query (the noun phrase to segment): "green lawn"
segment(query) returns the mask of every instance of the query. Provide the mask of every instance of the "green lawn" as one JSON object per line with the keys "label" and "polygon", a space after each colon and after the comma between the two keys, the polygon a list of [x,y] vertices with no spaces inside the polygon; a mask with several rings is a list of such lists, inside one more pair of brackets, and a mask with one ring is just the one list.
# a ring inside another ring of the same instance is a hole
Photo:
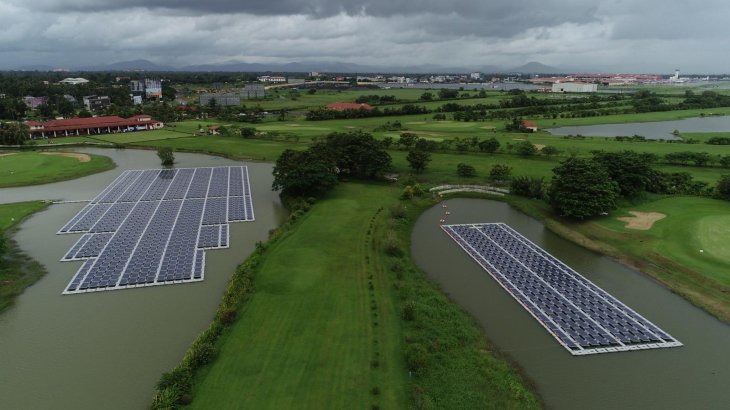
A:
{"label": "green lawn", "polygon": [[[390,285],[386,282],[378,285],[374,292],[382,311],[377,330],[372,326],[366,257],[369,253],[367,234],[370,220],[382,203],[382,194],[393,195],[390,189],[363,185],[345,185],[307,214],[295,231],[270,249],[255,278],[256,291],[245,306],[232,330],[223,336],[223,344],[218,358],[194,390],[192,408],[222,408],[229,407],[267,409],[298,408],[366,408],[372,403],[384,408],[405,408],[407,403],[406,390],[407,377],[400,351],[402,337],[398,318],[389,307]],[[377,369],[370,365],[374,357],[378,357],[381,364]],[[380,395],[372,396],[371,389],[379,386]]]}
{"label": "green lawn", "polygon": [[90,161],[82,162],[75,158],[53,155],[47,155],[42,152],[26,152],[4,153],[9,155],[0,156],[0,187],[22,186],[42,184],[78,178],[83,176],[108,170],[114,168],[115,164],[110,158],[98,155],[90,155]]}
{"label": "green lawn", "polygon": [[[692,269],[712,279],[725,286],[730,287],[730,224],[730,203],[726,201],[693,197],[671,197],[623,208],[614,214],[623,216],[627,211],[658,212],[667,215],[665,219],[658,221],[649,231],[639,231],[625,228],[623,222],[617,220],[613,217],[600,220],[600,225],[634,239],[644,240],[643,243],[632,239],[632,246],[641,248],[642,253],[655,252],[682,265]],[[645,240],[647,236],[652,240]]]}
{"label": "green lawn", "polygon": [[[539,408],[539,401],[516,372],[486,341],[478,325],[457,306],[452,303],[416,269],[407,254],[400,257],[389,256],[384,252],[383,239],[394,233],[407,250],[412,225],[422,210],[433,204],[427,199],[409,204],[407,219],[393,219],[386,206],[396,202],[401,188],[382,185],[344,183],[312,208],[290,232],[268,248],[254,277],[255,291],[239,313],[237,320],[221,337],[219,354],[210,366],[202,371],[193,388],[191,408],[252,408],[259,409],[310,408],[357,409],[376,408],[392,409],[413,407],[417,399],[435,408]],[[428,346],[427,365],[409,375],[404,358],[406,346],[415,343]],[[402,314],[406,300],[416,304],[415,319],[404,320]],[[399,274],[392,268],[396,263],[403,267]]]}
{"label": "green lawn", "polygon": [[44,268],[39,264],[21,252],[15,243],[9,237],[7,232],[16,226],[26,217],[47,207],[47,203],[36,201],[19,203],[0,204],[0,235],[6,238],[7,249],[5,253],[0,255],[0,313],[12,304],[15,297],[41,277],[45,272]]}

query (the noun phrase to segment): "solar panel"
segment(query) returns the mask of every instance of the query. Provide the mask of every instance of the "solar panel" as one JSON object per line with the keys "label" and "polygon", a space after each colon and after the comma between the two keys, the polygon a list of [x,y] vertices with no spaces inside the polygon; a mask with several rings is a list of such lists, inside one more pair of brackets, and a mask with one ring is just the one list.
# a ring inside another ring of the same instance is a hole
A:
{"label": "solar panel", "polygon": [[577,355],[680,346],[681,343],[547,252],[505,224],[492,223],[488,224],[442,225],[443,230],[448,234],[535,318],[573,355]]}
{"label": "solar panel", "polygon": [[[59,230],[58,234],[85,233],[63,257],[62,261],[85,260],[63,293],[68,294],[146,286],[199,281],[204,279],[206,250],[224,248],[229,246],[229,222],[254,220],[247,167],[232,167],[164,169],[125,171]],[[237,219],[230,220],[230,207],[236,208]]]}

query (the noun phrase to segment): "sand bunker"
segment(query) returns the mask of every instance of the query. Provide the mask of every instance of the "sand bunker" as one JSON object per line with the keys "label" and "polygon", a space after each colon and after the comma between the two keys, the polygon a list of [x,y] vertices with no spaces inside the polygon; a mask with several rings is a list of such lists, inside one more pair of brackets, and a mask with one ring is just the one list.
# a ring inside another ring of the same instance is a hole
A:
{"label": "sand bunker", "polygon": [[45,155],[51,155],[67,157],[76,159],[80,162],[89,162],[91,161],[91,157],[87,154],[68,152],[43,152],[40,154]]}
{"label": "sand bunker", "polygon": [[542,150],[545,146],[544,144],[533,144],[538,150]]}
{"label": "sand bunker", "polygon": [[494,126],[483,126],[478,128],[488,130],[493,130],[497,128]]}
{"label": "sand bunker", "polygon": [[620,217],[615,219],[626,223],[625,228],[629,229],[644,230],[648,230],[652,227],[654,223],[666,217],[666,215],[661,213],[655,212],[647,212],[629,211],[630,214],[635,215],[632,217]]}
{"label": "sand bunker", "polygon": [[0,157],[15,155],[16,153],[14,152],[10,152],[12,153],[0,153]]}
{"label": "sand bunker", "polygon": [[411,122],[407,122],[404,124],[409,125],[419,125],[426,124],[426,122],[422,121],[415,121]]}

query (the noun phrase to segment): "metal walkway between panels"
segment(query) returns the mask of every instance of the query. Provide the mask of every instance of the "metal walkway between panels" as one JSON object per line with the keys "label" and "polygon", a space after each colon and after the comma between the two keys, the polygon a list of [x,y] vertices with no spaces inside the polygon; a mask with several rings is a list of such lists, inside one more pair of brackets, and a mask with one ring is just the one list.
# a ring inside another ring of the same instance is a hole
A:
{"label": "metal walkway between panels", "polygon": [[564,346],[572,355],[580,355],[682,346],[680,342],[548,253],[503,223],[442,225],[442,229],[448,234]]}

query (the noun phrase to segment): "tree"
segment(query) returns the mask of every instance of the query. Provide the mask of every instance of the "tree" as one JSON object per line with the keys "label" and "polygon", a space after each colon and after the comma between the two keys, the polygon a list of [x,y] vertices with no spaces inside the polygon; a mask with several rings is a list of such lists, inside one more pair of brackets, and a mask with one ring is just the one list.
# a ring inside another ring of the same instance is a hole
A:
{"label": "tree", "polygon": [[172,148],[168,147],[161,147],[157,149],[157,154],[160,159],[163,166],[169,166],[173,165],[175,160],[174,155]]}
{"label": "tree", "polygon": [[410,148],[411,147],[415,144],[418,139],[417,135],[413,133],[406,132],[401,134],[398,141],[398,144],[406,148]]}
{"label": "tree", "polygon": [[254,138],[256,135],[256,129],[252,127],[245,127],[241,128],[240,133],[241,137],[246,138]]}
{"label": "tree", "polygon": [[7,145],[21,145],[30,138],[28,127],[23,124],[17,123],[8,123],[0,121],[0,144]]}
{"label": "tree", "polygon": [[445,89],[440,89],[438,93],[439,99],[451,99],[458,98],[459,94],[459,90]]}
{"label": "tree", "polygon": [[716,191],[718,198],[726,200],[730,200],[730,175],[722,175],[718,181],[716,185]]}
{"label": "tree", "polygon": [[561,151],[555,147],[551,146],[547,145],[549,146],[545,146],[540,150],[542,154],[549,158],[554,155],[558,155]]}
{"label": "tree", "polygon": [[318,196],[328,191],[337,185],[338,181],[335,164],[324,158],[318,156],[311,151],[298,151],[287,149],[280,155],[275,164],[273,172],[274,178],[272,189],[281,190],[283,194],[297,196]]}
{"label": "tree", "polygon": [[383,145],[383,147],[387,149],[391,147],[394,141],[393,137],[387,136],[381,140],[381,142]]}
{"label": "tree", "polygon": [[425,92],[420,96],[420,100],[425,101],[429,101],[433,100],[433,93],[429,92]]}
{"label": "tree", "polygon": [[525,156],[532,156],[538,153],[537,147],[529,141],[525,140],[518,143],[514,145],[515,151],[518,155]]}
{"label": "tree", "polygon": [[719,164],[724,168],[730,168],[730,155],[725,155],[719,160]]}
{"label": "tree", "polygon": [[359,131],[344,133],[331,133],[322,141],[315,143],[311,149],[318,157],[324,158],[336,165],[340,176],[347,176],[365,179],[374,177],[390,169],[392,160],[380,141],[376,140],[372,135]]}
{"label": "tree", "polygon": [[612,152],[605,152],[601,151],[593,153],[593,159],[602,165],[604,169],[608,172],[610,178],[618,184],[622,196],[629,198],[635,198],[645,190],[652,172],[651,165],[654,159],[644,154],[640,154],[632,151]]}
{"label": "tree", "polygon": [[512,194],[529,198],[541,199],[543,196],[543,191],[544,179],[524,176],[518,176],[511,181],[510,188],[510,192]]}
{"label": "tree", "polygon": [[512,168],[506,165],[502,164],[495,164],[490,171],[489,178],[494,181],[503,181],[509,179],[510,173],[511,175]]}
{"label": "tree", "polygon": [[427,165],[431,160],[431,154],[425,151],[413,149],[407,155],[406,159],[409,163],[409,166],[417,173],[422,173],[425,169]]}
{"label": "tree", "polygon": [[611,179],[607,171],[599,162],[575,157],[570,157],[553,170],[554,174],[548,193],[548,201],[555,211],[562,216],[582,220],[615,209],[618,196],[620,191],[617,183]]}
{"label": "tree", "polygon": [[459,163],[457,166],[457,175],[461,177],[472,177],[476,175],[476,171],[474,167],[470,165],[463,163]]}
{"label": "tree", "polygon": [[499,149],[500,145],[499,141],[496,138],[492,137],[492,138],[485,140],[480,141],[478,144],[480,151],[490,153],[494,153]]}

